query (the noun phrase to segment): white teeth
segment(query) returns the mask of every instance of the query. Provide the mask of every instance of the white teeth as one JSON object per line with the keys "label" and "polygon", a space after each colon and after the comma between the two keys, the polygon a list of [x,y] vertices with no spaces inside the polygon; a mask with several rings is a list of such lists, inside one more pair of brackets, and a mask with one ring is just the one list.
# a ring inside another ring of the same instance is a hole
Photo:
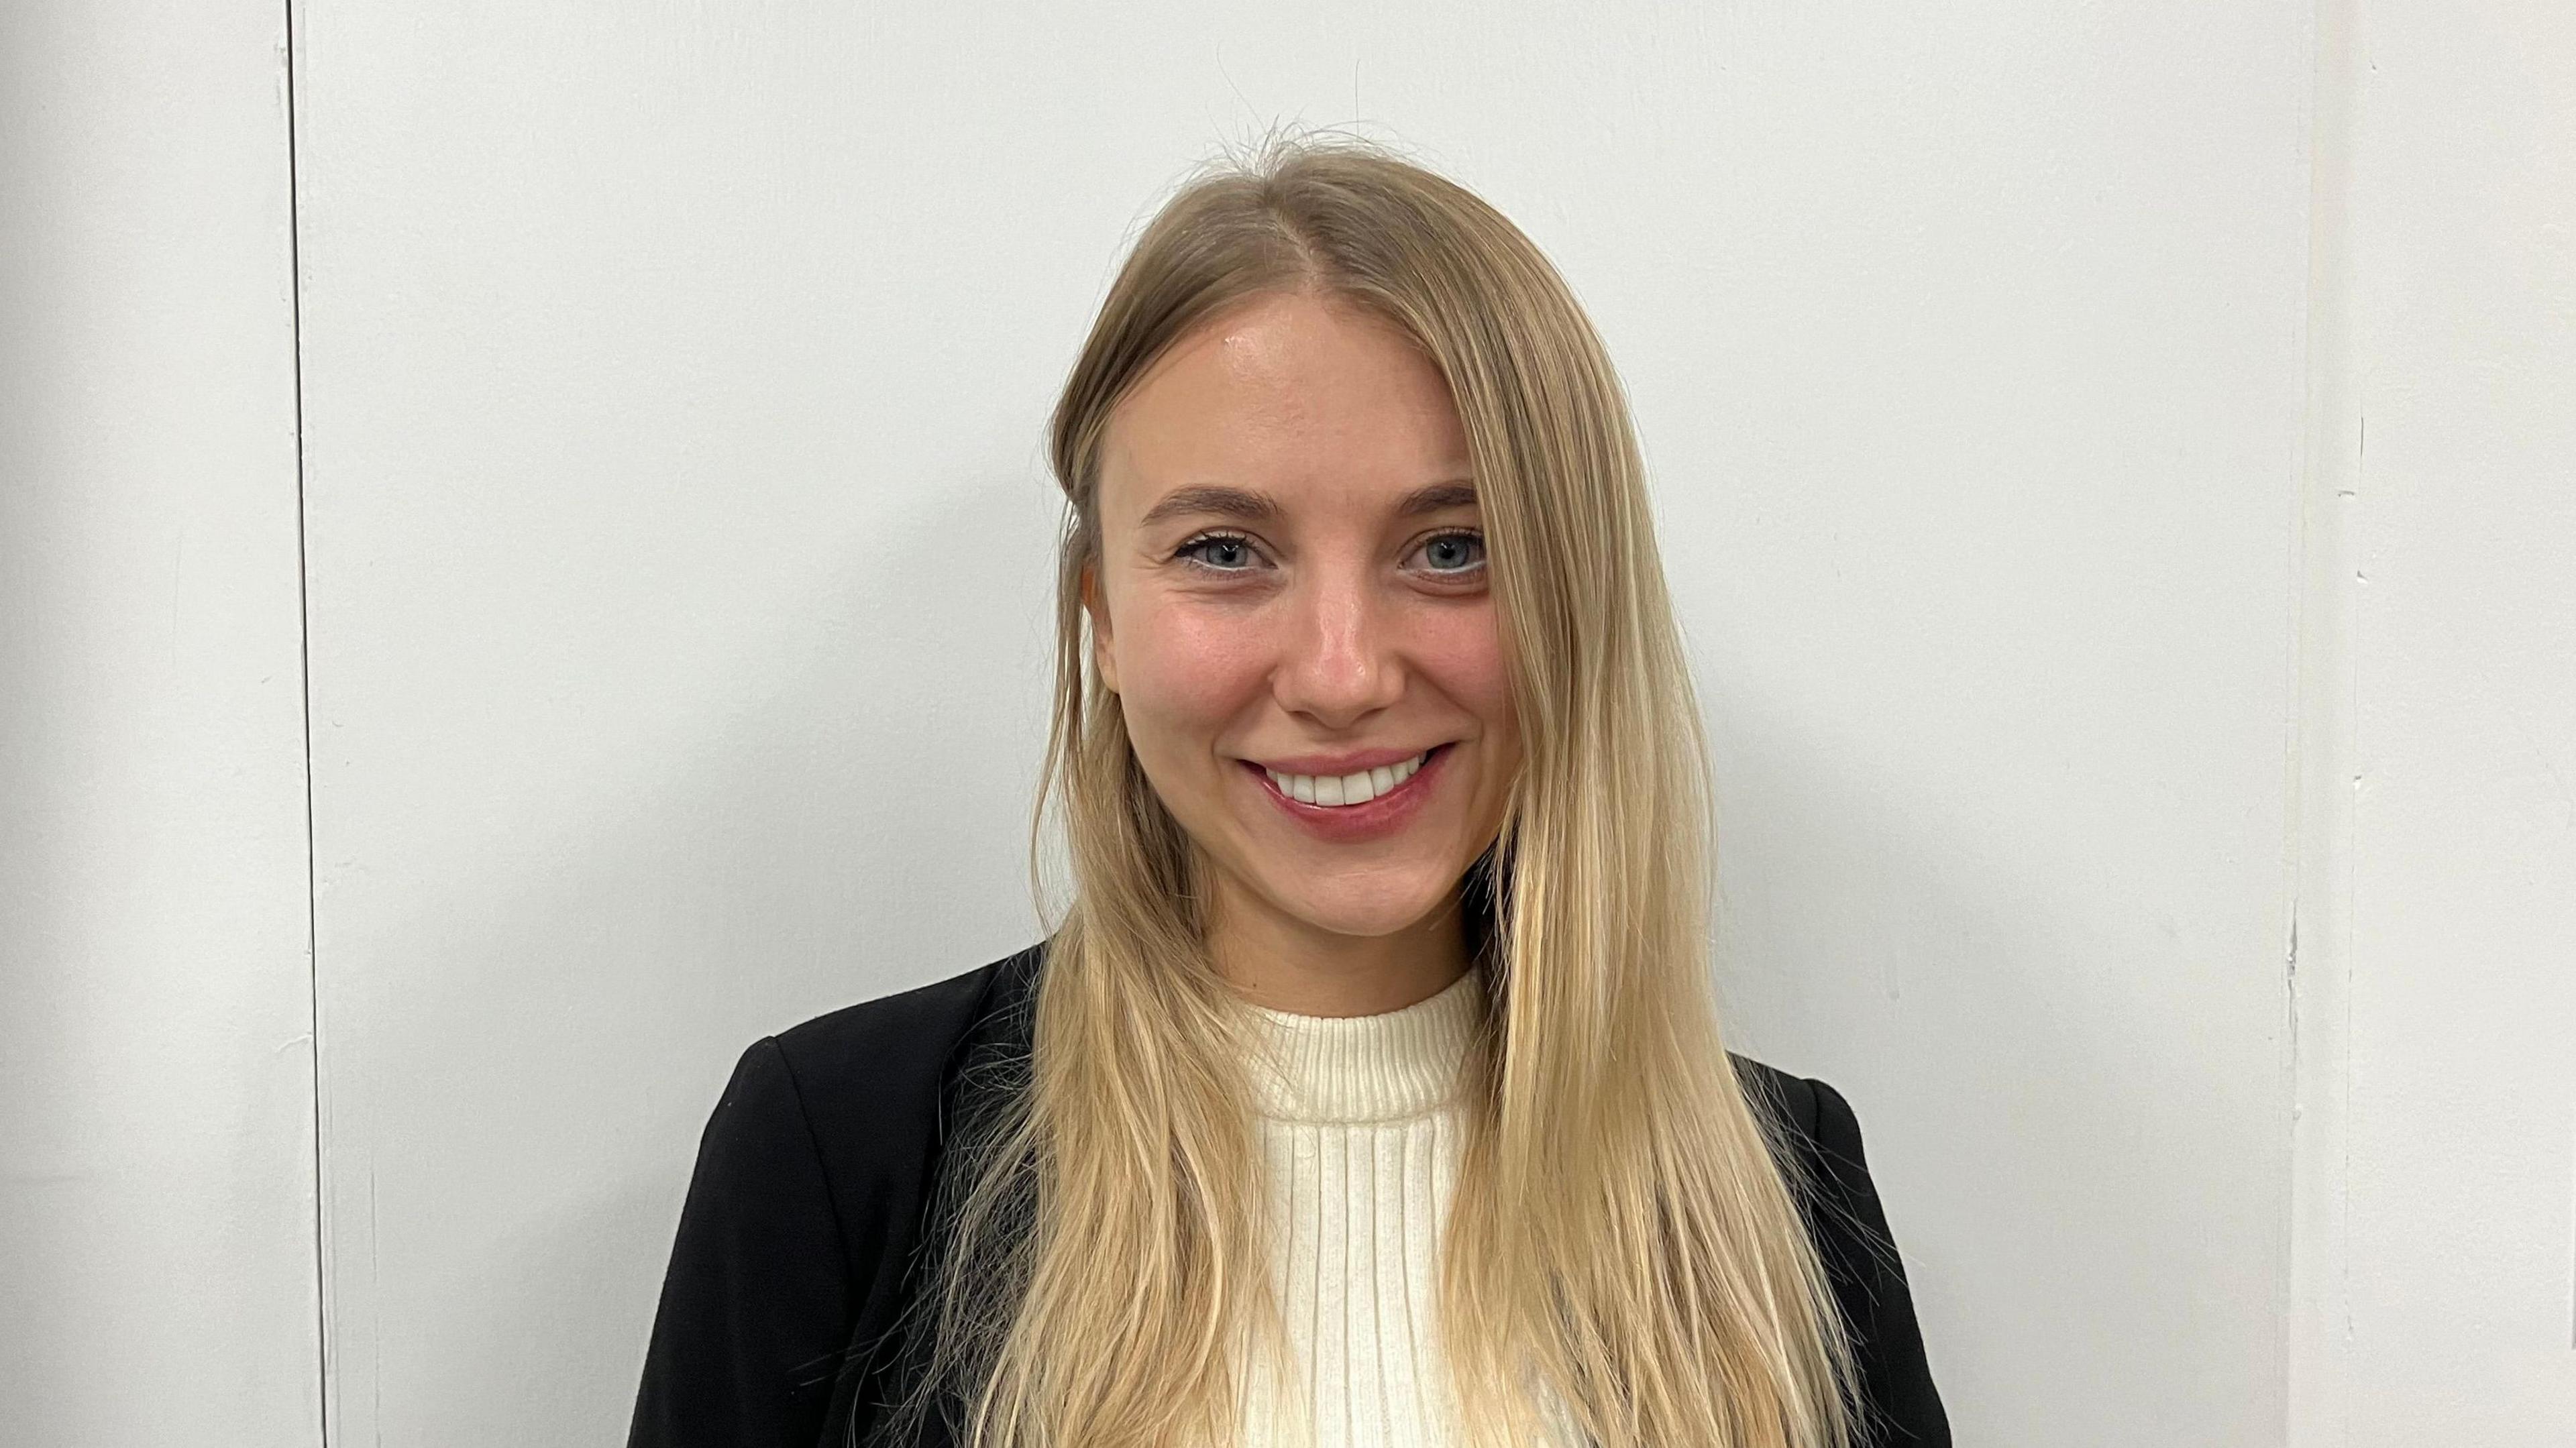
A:
{"label": "white teeth", "polygon": [[1390,792],[1420,769],[1428,752],[1401,763],[1342,776],[1322,776],[1288,775],[1276,770],[1266,770],[1277,789],[1298,801],[1328,807],[1341,807],[1360,804]]}

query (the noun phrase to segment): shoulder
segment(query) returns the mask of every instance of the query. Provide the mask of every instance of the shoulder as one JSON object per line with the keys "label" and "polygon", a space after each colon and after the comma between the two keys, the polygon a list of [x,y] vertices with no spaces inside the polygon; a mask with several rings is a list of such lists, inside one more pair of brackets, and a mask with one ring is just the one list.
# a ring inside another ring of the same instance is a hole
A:
{"label": "shoulder", "polygon": [[921,985],[854,1003],[800,1022],[774,1035],[779,1050],[800,1070],[828,1071],[913,1058],[960,1041],[993,996],[996,983],[1006,970],[1033,956],[1039,947],[1033,946],[1012,955]]}
{"label": "shoulder", "polygon": [[1867,1414],[1879,1435],[1873,1442],[1895,1445],[1946,1445],[1951,1441],[1945,1412],[1933,1382],[1904,1262],[1865,1156],[1857,1113],[1834,1086],[1729,1053],[1749,1100],[1768,1118],[1775,1152],[1850,1330]]}
{"label": "shoulder", "polygon": [[948,1063],[1010,969],[1035,950],[834,1011],[755,1041],[744,1050],[703,1132],[665,1277],[629,1439],[633,1445],[816,1442],[831,1409],[856,1389],[851,1348],[877,1340],[900,1305],[903,1255],[915,1232]]}
{"label": "shoulder", "polygon": [[1830,1263],[1853,1252],[1869,1250],[1863,1223],[1855,1220],[1851,1208],[1854,1193],[1874,1193],[1862,1156],[1857,1118],[1846,1098],[1832,1086],[1732,1052],[1728,1055],[1748,1101],[1763,1122],[1777,1162],[1813,1236]]}
{"label": "shoulder", "polygon": [[1041,947],[1032,946],[995,961],[907,989],[868,999],[810,1018],[753,1044],[745,1060],[771,1056],[777,1072],[789,1078],[806,1113],[831,1137],[843,1137],[840,1128],[852,1116],[917,1120],[933,1109],[952,1062],[963,1043],[1033,963]]}
{"label": "shoulder", "polygon": [[1820,1079],[1800,1076],[1732,1052],[1728,1055],[1747,1096],[1772,1127],[1774,1143],[1796,1158],[1783,1166],[1809,1175],[1812,1185],[1837,1184],[1845,1188],[1869,1186],[1857,1114],[1846,1097],[1832,1085]]}
{"label": "shoulder", "polygon": [[1876,1194],[1865,1164],[1857,1118],[1847,1099],[1830,1084],[1729,1052],[1730,1060],[1748,1099],[1764,1122],[1781,1171],[1806,1218],[1811,1235],[1831,1266],[1843,1267],[1883,1246],[1884,1229],[1853,1210],[1865,1196],[1874,1207]]}
{"label": "shoulder", "polygon": [[1812,1140],[1817,1126],[1818,1082],[1788,1072],[1758,1060],[1730,1051],[1727,1055],[1748,1098],[1768,1117],[1775,1128],[1799,1140]]}
{"label": "shoulder", "polygon": [[960,1043],[991,1004],[999,981],[1037,946],[1008,957],[918,986],[845,1006],[754,1041],[742,1050],[701,1137],[699,1175],[715,1183],[748,1183],[744,1190],[763,1191],[788,1176],[851,1180],[888,1165],[903,1169],[933,1133],[943,1083]]}

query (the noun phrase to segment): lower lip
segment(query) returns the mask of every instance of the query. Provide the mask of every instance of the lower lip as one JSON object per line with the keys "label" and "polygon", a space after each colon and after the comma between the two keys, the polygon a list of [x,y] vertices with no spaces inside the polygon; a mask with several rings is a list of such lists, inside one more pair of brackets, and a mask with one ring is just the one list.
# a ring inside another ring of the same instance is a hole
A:
{"label": "lower lip", "polygon": [[1355,842],[1385,837],[1402,829],[1426,804],[1454,745],[1444,745],[1432,750],[1419,768],[1389,792],[1360,805],[1331,807],[1306,804],[1280,791],[1264,768],[1247,760],[1243,766],[1268,798],[1289,818],[1316,837],[1335,842]]}

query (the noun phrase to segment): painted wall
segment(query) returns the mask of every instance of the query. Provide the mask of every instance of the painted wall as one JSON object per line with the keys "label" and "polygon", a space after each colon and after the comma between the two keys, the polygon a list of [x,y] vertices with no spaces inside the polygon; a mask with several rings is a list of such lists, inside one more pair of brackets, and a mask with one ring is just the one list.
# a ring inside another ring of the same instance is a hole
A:
{"label": "painted wall", "polygon": [[287,1448],[319,1442],[313,1101],[284,18],[278,5],[137,3],[108,7],[22,0],[0,8],[0,1441],[15,1445],[235,1444]]}
{"label": "painted wall", "polygon": [[1522,221],[1573,277],[1633,385],[1726,780],[1729,989],[1749,1048],[1846,1088],[1866,1121],[1964,1442],[2259,1443],[2283,1421],[2285,734],[2295,676],[2288,628],[2307,257],[2307,56],[2301,11],[2231,6],[2095,8],[2037,26],[2023,6],[1872,13],[1338,6],[1260,16],[1178,7],[632,12],[472,3],[411,12],[312,4],[299,57],[325,1150],[338,1432],[390,1445],[599,1439],[624,1412],[696,1131],[742,1045],[819,1010],[973,967],[1029,940],[1021,822],[1041,738],[1052,496],[1038,448],[1044,416],[1125,237],[1190,155],[1278,118],[1366,121],[1423,147]]}
{"label": "painted wall", "polygon": [[2366,3],[2329,15],[2321,40],[2317,376],[2310,638],[2314,714],[2302,881],[2293,1418],[2298,1444],[2576,1443],[2576,920],[2576,11],[2526,0],[2458,8]]}
{"label": "painted wall", "polygon": [[1034,937],[1021,851],[1045,708],[1051,491],[1042,420],[1124,242],[1190,157],[1278,120],[1364,123],[1484,191],[1554,254],[1604,329],[1633,395],[1718,756],[1725,902],[1720,969],[1738,1047],[1840,1086],[1858,1106],[1963,1444],[2560,1445],[2576,1421],[2576,1109],[2567,948],[2576,900],[2576,341],[2576,22],[2542,3],[1872,7],[1358,7],[1224,16],[1197,7],[293,6],[294,194],[288,195],[286,6],[104,11],[42,0],[0,24],[0,1417],[16,1443],[422,1444],[616,1441],[699,1126],[742,1045],[820,1010],[972,968]]}

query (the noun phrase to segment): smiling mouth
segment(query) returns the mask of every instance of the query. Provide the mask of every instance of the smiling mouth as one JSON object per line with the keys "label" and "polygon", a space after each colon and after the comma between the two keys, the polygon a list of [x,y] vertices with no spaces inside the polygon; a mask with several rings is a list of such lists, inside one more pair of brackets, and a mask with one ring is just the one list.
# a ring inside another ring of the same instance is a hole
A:
{"label": "smiling mouth", "polygon": [[1401,789],[1435,753],[1448,746],[1441,745],[1393,765],[1336,776],[1295,775],[1268,769],[1262,769],[1279,793],[1298,802],[1323,808],[1345,808],[1365,804]]}

